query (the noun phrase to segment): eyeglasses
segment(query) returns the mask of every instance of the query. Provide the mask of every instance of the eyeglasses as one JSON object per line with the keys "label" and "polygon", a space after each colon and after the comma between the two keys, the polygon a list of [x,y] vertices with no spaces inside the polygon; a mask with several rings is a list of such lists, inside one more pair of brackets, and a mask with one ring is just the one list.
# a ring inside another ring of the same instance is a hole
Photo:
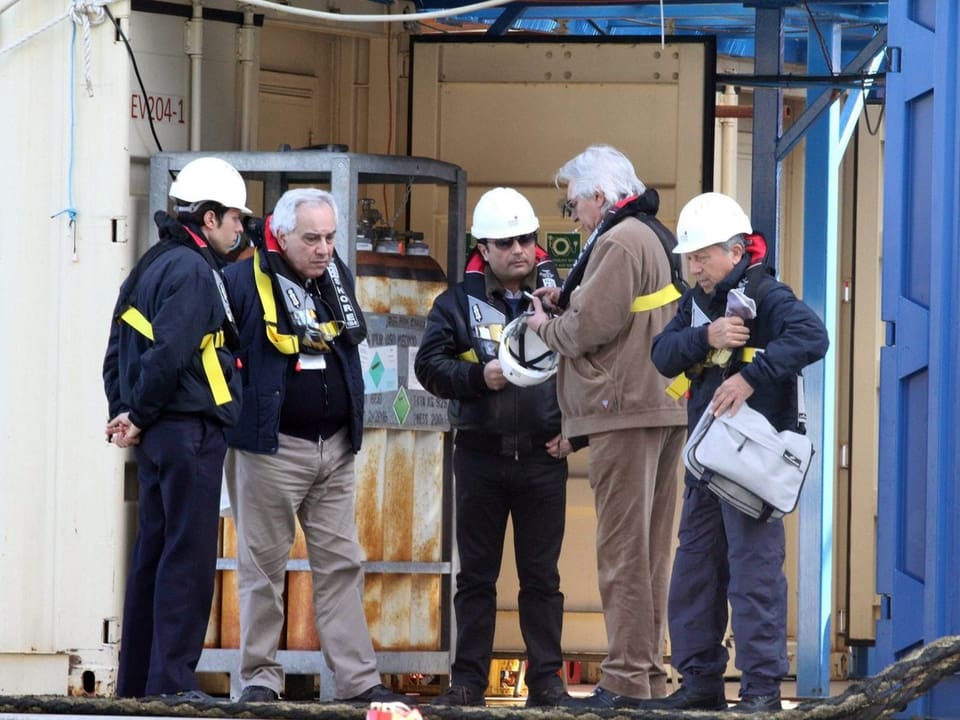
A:
{"label": "eyeglasses", "polygon": [[[567,218],[571,217],[577,209],[579,202],[592,196],[589,194],[586,195],[579,195],[571,199],[561,198],[558,202],[562,217]],[[593,192],[592,197],[596,199],[599,196],[597,192]]]}
{"label": "eyeglasses", "polygon": [[496,238],[484,242],[492,242],[498,250],[507,250],[511,249],[516,241],[522,247],[528,247],[537,241],[537,232],[505,238]]}

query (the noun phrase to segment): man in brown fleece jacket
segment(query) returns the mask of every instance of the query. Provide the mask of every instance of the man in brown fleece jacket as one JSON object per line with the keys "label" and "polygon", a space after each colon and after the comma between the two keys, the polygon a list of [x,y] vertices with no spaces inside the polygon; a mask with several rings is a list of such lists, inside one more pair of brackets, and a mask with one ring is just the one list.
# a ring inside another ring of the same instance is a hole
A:
{"label": "man in brown fleece jacket", "polygon": [[659,202],[655,191],[646,189],[628,158],[610,146],[591,146],[565,164],[556,174],[557,187],[566,187],[565,210],[591,235],[561,291],[544,288],[535,293],[547,307],[554,306],[561,314],[549,319],[539,302],[528,324],[561,358],[558,381],[558,397],[563,416],[563,436],[588,439],[590,448],[590,483],[595,496],[599,585],[608,640],[608,654],[602,665],[602,676],[593,694],[581,701],[590,708],[635,707],[644,699],[666,695],[666,676],[662,657],[670,566],[670,544],[677,497],[679,459],[685,437],[685,407],[666,394],[667,382],[650,362],[651,341],[673,317],[678,292],[672,290],[671,263],[657,232],[673,237],[654,217]]}

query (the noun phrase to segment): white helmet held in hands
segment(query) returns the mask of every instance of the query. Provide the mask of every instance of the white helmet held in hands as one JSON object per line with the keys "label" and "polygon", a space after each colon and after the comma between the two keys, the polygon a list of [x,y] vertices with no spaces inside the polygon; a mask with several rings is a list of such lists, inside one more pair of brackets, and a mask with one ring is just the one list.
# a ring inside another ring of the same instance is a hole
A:
{"label": "white helmet held in hands", "polygon": [[534,331],[527,327],[527,315],[521,315],[510,322],[504,329],[501,336],[498,356],[503,374],[508,381],[517,386],[526,387],[540,384],[554,375],[557,371],[559,360],[557,353],[551,350]]}
{"label": "white helmet held in hands", "polygon": [[471,235],[476,239],[493,239],[515,237],[531,233],[539,229],[539,222],[529,201],[515,189],[504,187],[497,187],[483,194],[474,208]]}
{"label": "white helmet held in hands", "polygon": [[253,214],[246,206],[246,186],[240,174],[232,165],[221,159],[213,157],[201,157],[187,163],[178,173],[169,190],[170,197],[187,205],[192,205],[206,201],[215,201],[228,208],[236,208],[245,214]]}
{"label": "white helmet held in hands", "polygon": [[721,193],[709,192],[694,197],[683,207],[679,215],[677,226],[678,243],[672,252],[679,254],[694,252],[712,245],[726,242],[736,235],[752,233],[752,227],[749,219],[737,202],[732,198]]}

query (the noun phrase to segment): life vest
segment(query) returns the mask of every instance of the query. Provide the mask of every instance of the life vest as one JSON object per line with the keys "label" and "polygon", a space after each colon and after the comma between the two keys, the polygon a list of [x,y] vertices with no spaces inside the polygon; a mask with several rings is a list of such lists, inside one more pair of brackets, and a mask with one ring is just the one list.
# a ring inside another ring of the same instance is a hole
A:
{"label": "life vest", "polygon": [[[709,367],[727,367],[734,359],[741,364],[750,364],[763,349],[750,346],[744,346],[738,349],[711,349],[708,353],[706,359],[686,372],[674,378],[665,390],[668,395],[677,400],[687,395],[693,378]],[[762,235],[754,234],[747,237],[747,247],[753,264],[748,267],[738,287],[755,302],[758,313],[761,302],[765,296],[777,283],[762,260],[766,253],[766,244]],[[695,296],[692,300],[691,327],[697,327],[710,323],[710,317],[698,307]]]}
{"label": "life vest", "polygon": [[[505,314],[487,301],[486,280],[486,269],[487,265],[479,251],[475,248],[466,262],[463,285],[467,297],[469,322],[473,347],[459,354],[459,359],[474,363],[481,363],[481,358],[492,359],[497,357],[502,334],[507,320]],[[552,259],[544,249],[537,245],[535,249],[535,287],[558,287],[559,277]]]}
{"label": "life vest", "polygon": [[[331,308],[337,307],[342,318],[322,322],[318,320],[314,299],[301,284],[287,276],[288,270],[278,243],[271,229],[271,216],[264,220],[263,228],[257,228],[253,261],[254,281],[263,310],[266,338],[280,352],[287,355],[306,354],[322,354],[330,352],[330,345],[337,337],[343,337],[352,344],[359,344],[366,335],[366,329],[355,298],[342,281],[341,274],[346,271],[336,253],[327,268],[333,298],[324,304]],[[277,292],[283,299],[287,317],[295,332],[281,332],[277,308]],[[299,321],[293,319],[298,315]]]}

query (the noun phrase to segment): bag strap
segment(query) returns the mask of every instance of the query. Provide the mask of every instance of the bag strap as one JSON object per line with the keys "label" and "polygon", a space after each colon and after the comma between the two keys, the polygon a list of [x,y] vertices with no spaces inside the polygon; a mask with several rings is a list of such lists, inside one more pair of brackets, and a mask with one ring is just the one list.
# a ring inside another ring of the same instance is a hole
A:
{"label": "bag strap", "polygon": [[806,435],[806,426],[807,416],[805,404],[804,379],[802,372],[798,372],[796,378],[797,400],[797,412],[798,416],[797,425],[800,431]]}
{"label": "bag strap", "polygon": [[[761,262],[753,265],[747,269],[748,281],[745,289],[747,296],[752,298],[756,304],[758,314],[762,302],[768,293],[777,284],[771,270],[765,263]],[[805,405],[804,384],[802,372],[797,372],[796,377],[796,388],[797,428],[802,434],[806,434],[806,427],[807,415]],[[746,357],[748,349],[756,352],[756,348],[742,347],[739,358],[741,363],[749,362]],[[732,367],[734,363],[730,363],[728,369]]]}

